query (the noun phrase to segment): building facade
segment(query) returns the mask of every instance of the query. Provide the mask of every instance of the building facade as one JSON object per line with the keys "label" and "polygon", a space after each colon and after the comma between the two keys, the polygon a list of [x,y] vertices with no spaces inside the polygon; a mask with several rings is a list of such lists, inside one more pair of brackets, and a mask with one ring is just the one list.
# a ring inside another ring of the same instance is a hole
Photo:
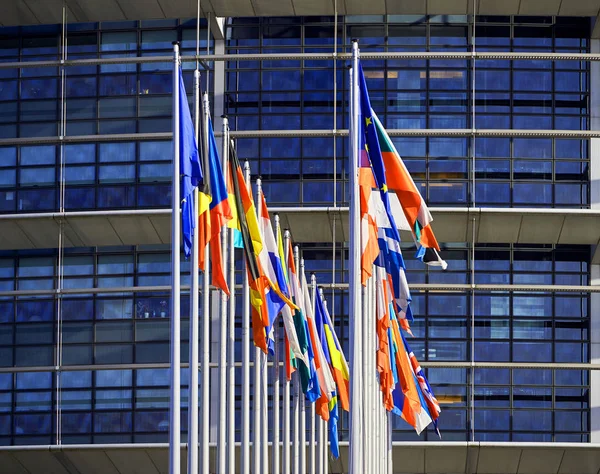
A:
{"label": "building facade", "polygon": [[[124,240],[121,245],[94,242],[92,225],[67,228],[60,223],[52,245],[35,242],[36,222],[62,215],[102,216],[114,211],[128,211],[133,216],[170,208],[172,41],[181,41],[183,56],[196,53],[196,20],[148,20],[69,24],[63,34],[60,25],[3,27],[0,35],[0,233],[9,232],[16,218],[28,241],[17,247],[2,242],[0,267],[0,445],[26,445],[166,442],[168,438],[169,286],[170,258],[168,245]],[[597,129],[597,98],[600,76],[593,60],[542,59],[542,53],[597,53],[600,49],[592,36],[594,20],[590,17],[433,15],[342,16],[226,18],[220,37],[202,21],[200,51],[249,57],[206,63],[201,82],[210,92],[214,118],[227,113],[240,158],[249,161],[253,178],[261,175],[267,201],[285,217],[287,208],[344,209],[348,204],[348,106],[348,59],[323,59],[309,54],[349,52],[351,39],[358,38],[372,103],[433,213],[435,233],[446,235],[461,222],[445,219],[437,229],[437,215],[486,208],[503,215],[492,223],[498,232],[511,222],[530,215],[552,209],[551,220],[598,207],[598,144],[582,132]],[[439,426],[446,441],[520,441],[585,443],[595,440],[591,412],[593,371],[578,365],[594,361],[593,323],[600,308],[589,285],[598,284],[596,247],[538,236],[534,240],[487,238],[466,231],[464,240],[440,238],[448,270],[428,269],[413,257],[414,248],[406,242],[407,277],[413,288],[413,347],[443,408]],[[309,271],[324,285],[340,338],[348,351],[348,247],[341,232],[329,239],[296,236]],[[43,61],[107,58],[117,60],[140,56],[165,57],[165,62],[48,66]],[[393,424],[394,441],[436,440],[433,430],[418,438],[401,419]],[[188,362],[188,294],[182,295],[182,362]],[[419,53],[473,53],[500,53],[490,59],[418,57]],[[187,371],[183,371],[183,426],[187,425]],[[187,92],[191,95],[193,62],[184,62]],[[1,67],[3,63],[42,61],[33,67]],[[534,58],[501,58],[508,52],[531,53]],[[79,246],[69,231],[92,236]],[[347,440],[348,419],[341,418],[340,436]],[[183,284],[189,283],[189,265],[182,259]],[[388,58],[384,53],[416,53],[416,57]]]}

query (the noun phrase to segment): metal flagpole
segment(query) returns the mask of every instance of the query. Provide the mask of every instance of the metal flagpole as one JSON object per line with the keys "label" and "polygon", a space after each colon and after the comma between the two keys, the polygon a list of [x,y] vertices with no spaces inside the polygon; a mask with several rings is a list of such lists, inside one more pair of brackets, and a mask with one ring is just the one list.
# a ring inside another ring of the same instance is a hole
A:
{"label": "metal flagpole", "polygon": [[[322,428],[321,426],[320,448],[320,454],[322,457],[322,463],[323,467],[322,474],[328,474],[328,435],[327,424],[321,420]],[[324,293],[322,288],[320,288],[319,293],[322,300],[325,308],[327,311],[327,302],[324,297]],[[333,326],[331,329],[333,330]]]}
{"label": "metal flagpole", "polygon": [[[283,399],[283,404],[282,408],[283,414],[283,432],[282,469],[283,474],[291,474],[290,449],[290,382],[287,378],[287,369],[284,364],[284,374],[286,374],[284,382]],[[287,262],[287,258],[290,246],[290,232],[285,229],[284,236],[284,257],[286,260],[286,268],[288,267]],[[283,359],[285,363],[290,354],[285,354]]]}
{"label": "metal flagpole", "polygon": [[[242,365],[242,422],[241,445],[241,474],[250,474],[250,371],[250,291],[246,259],[244,259],[244,274],[242,296],[243,300],[242,337],[243,360]],[[250,179],[250,166],[248,160],[244,164],[244,173],[245,181],[248,186]]]}
{"label": "metal flagpole", "polygon": [[[261,405],[260,403],[261,443],[261,472],[265,473],[269,473],[268,452],[268,434],[269,430],[268,421],[268,396],[267,392],[268,384],[268,372],[267,368],[268,364],[268,358],[266,354],[262,352],[260,354],[260,374],[261,379],[260,390]],[[257,216],[260,222],[262,205],[261,204],[262,182],[261,178],[257,178],[256,183],[257,194],[256,203]]]}
{"label": "metal flagpole", "polygon": [[[204,267],[202,287],[202,357],[201,368],[202,372],[201,389],[202,410],[201,415],[201,470],[202,474],[209,474],[209,468],[210,462],[209,453],[210,431],[209,389],[210,379],[210,321],[211,317],[210,312],[210,283],[209,279],[210,263],[210,243],[205,246],[204,253]],[[205,154],[205,162],[207,162],[209,150],[208,143],[209,110],[208,95],[205,91],[203,95],[203,111],[202,116],[203,120],[202,124],[203,128],[203,151]],[[205,170],[205,180],[208,175],[208,170]]]}
{"label": "metal flagpole", "polygon": [[[229,316],[228,327],[229,331],[228,340],[228,356],[227,360],[228,374],[228,426],[227,430],[228,438],[227,444],[228,450],[227,458],[229,467],[227,472],[235,472],[235,392],[235,319],[236,315],[235,292],[235,233],[234,229],[229,229],[229,280],[228,285],[230,293],[229,302]],[[229,127],[227,118],[224,118],[224,128],[227,123],[227,135],[223,137],[223,145],[227,150],[227,162],[223,170],[226,178],[229,176],[230,168],[228,161],[230,160],[229,153],[230,142],[229,135]]]}
{"label": "metal flagpole", "polygon": [[[312,465],[314,469],[311,472],[322,474],[322,442],[321,438],[322,430],[322,419],[315,414],[315,405],[313,402],[313,425],[311,430],[312,444],[311,449]],[[311,294],[312,302],[311,300],[313,317],[315,317],[316,311],[317,286],[316,275],[311,272]]]}
{"label": "metal flagpole", "polygon": [[387,423],[387,438],[386,449],[387,469],[386,474],[393,474],[393,469],[392,446],[392,415],[391,411],[386,413]]}
{"label": "metal flagpole", "polygon": [[352,369],[350,389],[350,417],[349,470],[350,474],[359,474],[364,472],[363,459],[363,416],[362,383],[361,368],[364,363],[362,348],[362,330],[360,266],[360,215],[358,189],[358,157],[359,151],[358,122],[359,116],[358,103],[358,43],[355,39],[352,43],[351,102],[351,107],[350,160],[350,178],[351,182],[350,213],[349,292],[350,337],[351,361],[350,365]]}
{"label": "metal flagpole", "polygon": [[[188,473],[193,474],[198,473],[198,414],[199,410],[198,403],[198,375],[199,367],[198,352],[199,330],[199,300],[198,296],[199,290],[199,248],[199,232],[198,211],[199,207],[198,194],[198,188],[194,187],[194,207],[195,231],[193,235],[192,254],[190,265],[191,286],[190,291],[190,317],[189,340],[189,372],[188,423]],[[199,144],[200,102],[200,73],[197,68],[194,72],[194,125],[196,141]]]}
{"label": "metal flagpole", "polygon": [[364,420],[367,433],[365,437],[365,454],[364,458],[367,472],[374,472],[375,467],[374,464],[373,441],[374,435],[373,402],[372,398],[373,392],[372,380],[373,373],[371,369],[372,355],[371,339],[372,313],[374,298],[373,299],[374,279],[372,276],[367,282],[367,293],[365,317],[363,320],[363,355],[364,359],[363,372],[363,382],[365,386],[366,399],[364,405]]}
{"label": "metal flagpole", "polygon": [[[273,408],[272,463],[272,474],[279,474],[280,470],[280,450],[279,446],[280,434],[280,370],[281,349],[278,343],[283,340],[278,337],[281,331],[279,329],[281,319],[278,318],[274,325],[275,345],[274,349],[273,382]],[[275,231],[276,239],[280,231],[280,224],[279,215],[275,214],[274,218],[275,224]]]}
{"label": "metal flagpole", "polygon": [[[302,437],[301,436],[301,423],[300,419],[301,413],[301,396],[302,396],[300,375],[297,371],[294,381],[293,418],[294,425],[293,430],[293,474],[300,474],[300,454]],[[296,269],[300,269],[299,246],[294,246],[294,261]]]}
{"label": "metal flagpole", "polygon": [[169,462],[169,474],[179,474],[180,470],[180,355],[180,224],[180,159],[179,88],[179,44],[174,42],[173,47],[173,166],[172,189],[172,210],[171,253],[172,264],[171,273],[171,336],[170,409]]}
{"label": "metal flagpole", "polygon": [[[262,380],[261,364],[262,360],[262,352],[260,348],[255,347],[254,370],[254,416],[253,449],[254,463],[253,470],[253,474],[257,474],[262,472],[262,457],[261,414],[261,408],[262,394],[261,390]],[[257,214],[260,207],[260,202],[256,201]],[[259,180],[257,180],[257,187],[259,183]],[[248,186],[251,187],[248,180]]]}
{"label": "metal flagpole", "polygon": [[[227,428],[227,327],[227,294],[221,290],[220,293],[220,310],[219,373],[219,412],[218,435],[218,467],[217,472],[221,473],[225,473],[227,468],[227,448],[226,444],[227,440],[226,434]],[[227,118],[223,117],[223,127],[222,125],[223,138],[221,164],[223,170],[227,165],[228,144],[227,135],[228,129]],[[227,226],[221,227],[221,239],[222,259],[223,269],[227,268],[228,256],[228,252]]]}
{"label": "metal flagpole", "polygon": [[[300,441],[299,445],[300,451],[300,474],[306,474],[306,397],[301,392],[300,397]],[[300,275],[303,275],[305,267],[304,262],[304,258],[300,259],[299,271],[300,291],[303,292],[302,284],[303,278],[300,278]],[[298,247],[296,247],[296,252],[298,252]],[[304,304],[310,303],[305,301],[304,301]]]}

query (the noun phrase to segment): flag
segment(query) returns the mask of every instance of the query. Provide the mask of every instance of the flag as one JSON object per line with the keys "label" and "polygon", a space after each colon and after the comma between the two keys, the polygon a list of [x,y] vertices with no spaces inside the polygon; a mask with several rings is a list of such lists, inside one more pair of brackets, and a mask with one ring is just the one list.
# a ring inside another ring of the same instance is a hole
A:
{"label": "flag", "polygon": [[316,404],[316,411],[323,420],[327,421],[329,418],[329,411],[328,406],[335,388],[335,383],[325,356],[325,350],[318,335],[313,309],[309,292],[309,286],[307,283],[304,273],[302,276],[302,288],[304,295],[304,299],[306,306],[306,317],[309,339],[313,349],[314,358],[313,361],[319,382],[320,390],[319,397],[315,400]]}
{"label": "flag", "polygon": [[251,192],[248,190],[235,149],[230,148],[230,158],[229,162],[236,207],[242,236],[249,280],[250,292],[250,300],[252,308],[252,325],[254,344],[267,354],[268,349],[265,330],[268,325],[268,314],[265,301],[265,291],[268,283],[261,270],[258,255],[262,250],[263,246],[254,204]]}
{"label": "flag", "polygon": [[299,360],[298,367],[302,390],[309,400],[314,401],[319,395],[320,391],[318,381],[311,356],[312,352],[312,348],[310,347],[304,313],[304,296],[301,290],[291,245],[289,246],[287,258],[287,264],[290,286],[290,295],[297,308],[294,311],[293,320],[300,351],[302,356]]}
{"label": "flag", "polygon": [[393,391],[397,378],[394,374],[393,368],[394,364],[391,357],[389,333],[391,317],[390,313],[393,309],[390,298],[389,283],[387,274],[384,268],[377,267],[376,272],[375,292],[376,300],[376,331],[378,342],[376,361],[379,375],[380,388],[382,392],[382,400],[385,408],[389,411],[394,409]]}
{"label": "flag", "polygon": [[393,391],[394,407],[393,412],[400,416],[420,434],[432,421],[425,402],[423,398],[410,361],[409,355],[404,344],[404,340],[399,327],[397,318],[392,311],[391,318],[392,349],[396,367],[396,371],[398,379]]}
{"label": "flag", "polygon": [[295,306],[289,298],[289,293],[281,262],[277,245],[271,223],[265,197],[261,189],[259,192],[260,206],[259,228],[262,236],[264,245],[259,255],[259,262],[269,283],[265,293],[269,318],[269,324],[267,330],[269,352],[273,353],[274,345],[274,335],[273,330],[276,317],[288,303],[291,307]]}
{"label": "flag", "polygon": [[[306,367],[308,367],[308,362],[301,348],[294,323],[294,318],[290,306],[286,304],[282,309],[281,313],[284,324],[286,347],[286,356],[290,359],[288,364],[289,366],[289,374],[291,377],[292,369],[297,367],[298,360],[301,360]],[[286,293],[293,303],[295,303],[291,293],[291,284],[287,267],[282,235],[279,225],[277,228],[277,242],[278,256],[283,272],[283,277],[285,281]],[[291,251],[291,242],[290,249]]]}
{"label": "flag", "polygon": [[440,248],[430,225],[433,219],[427,206],[388,134],[383,127],[374,111],[372,117],[377,136],[379,141],[387,179],[387,185],[390,191],[394,191],[400,204],[405,219],[397,219],[399,223],[406,222],[408,228],[401,225],[402,229],[411,231],[418,246],[417,257],[427,264],[447,268],[447,264],[439,255]]}
{"label": "flag", "polygon": [[195,229],[195,205],[193,195],[194,188],[200,185],[203,181],[203,177],[195,134],[195,130],[192,121],[187,97],[184,84],[182,70],[180,66],[179,71],[179,120],[180,127],[179,142],[179,150],[181,185],[180,193],[181,199],[182,225],[182,229],[184,248],[184,253],[187,259],[191,252],[193,236]]}
{"label": "flag", "polygon": [[[208,117],[208,144],[207,163],[210,176],[209,187],[201,190],[202,198],[200,223],[201,227],[199,250],[200,259],[199,266],[203,271],[206,267],[204,260],[204,249],[210,241],[214,244],[210,246],[211,256],[211,270],[212,284],[229,294],[221,252],[220,232],[223,226],[232,219],[232,213],[228,199],[228,195],[218,154],[217,147],[212,125],[212,121]],[[205,207],[208,202],[208,208]]]}
{"label": "flag", "polygon": [[403,335],[402,334],[403,341],[407,352],[408,352],[412,367],[417,380],[430,415],[433,421],[434,427],[439,437],[441,438],[437,420],[438,420],[441,410],[439,403],[435,397],[427,379],[417,359]]}
{"label": "flag", "polygon": [[337,459],[339,458],[339,444],[338,427],[339,413],[337,400],[337,396],[335,394],[329,402],[329,423],[328,421],[329,435],[330,447],[333,457]]}
{"label": "flag", "polygon": [[[243,241],[240,228],[239,219],[237,213],[237,209],[235,203],[235,198],[232,177],[232,173],[228,171],[227,176],[227,189],[229,205],[232,215],[232,219],[228,222],[227,226],[234,235],[234,248],[243,248]],[[230,141],[230,150],[234,149],[233,141]]]}
{"label": "flag", "polygon": [[342,409],[349,412],[349,368],[333,326],[330,315],[320,294],[318,294],[316,301],[315,321],[326,359],[331,369],[336,385],[337,397],[341,403]]}

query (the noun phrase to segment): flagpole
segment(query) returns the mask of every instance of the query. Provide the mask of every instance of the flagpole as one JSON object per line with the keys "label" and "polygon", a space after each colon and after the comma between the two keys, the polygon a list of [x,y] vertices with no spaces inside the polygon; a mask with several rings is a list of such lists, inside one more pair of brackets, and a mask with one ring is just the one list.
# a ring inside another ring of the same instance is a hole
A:
{"label": "flagpole", "polygon": [[364,472],[363,459],[363,415],[362,384],[361,367],[365,364],[362,349],[362,331],[360,265],[360,219],[358,177],[359,140],[358,131],[359,118],[358,73],[358,42],[353,39],[352,46],[351,95],[351,116],[350,151],[350,178],[351,182],[350,211],[349,298],[351,365],[352,369],[350,391],[350,417],[349,470],[350,474],[359,474]]}
{"label": "flagpole", "polygon": [[[253,449],[254,463],[253,474],[262,472],[262,446],[261,423],[262,418],[261,409],[262,394],[261,387],[262,370],[261,372],[262,353],[261,349],[255,346],[254,371],[254,418]],[[257,201],[257,213],[260,208],[260,204]],[[248,181],[248,187],[251,188],[250,182]]]}
{"label": "flagpole", "polygon": [[[250,370],[250,293],[247,264],[244,258],[243,283],[242,296],[243,300],[242,337],[243,360],[242,365],[242,422],[241,445],[241,474],[250,474]],[[250,181],[250,166],[248,161],[244,162],[244,175],[245,181],[248,185]]]}
{"label": "flagpole", "polygon": [[[195,231],[193,235],[192,254],[190,265],[191,286],[190,291],[190,317],[189,340],[189,386],[188,409],[188,473],[198,474],[198,414],[199,410],[198,401],[198,382],[199,368],[198,351],[199,329],[199,300],[198,296],[199,290],[199,248],[199,230],[198,213],[199,207],[198,188],[194,187],[194,209]],[[194,130],[197,144],[199,143],[200,103],[200,73],[197,68],[194,72]]]}
{"label": "flagpole", "polygon": [[[283,405],[282,409],[283,413],[283,434],[282,465],[282,470],[283,474],[291,474],[290,449],[290,382],[287,378],[287,370],[285,370],[286,376],[284,381],[283,400]],[[284,254],[286,261],[285,267],[288,268],[287,260],[289,251],[291,237],[289,230],[284,230]],[[290,355],[288,354],[284,356],[284,362]]]}
{"label": "flagpole", "polygon": [[[210,432],[210,411],[209,407],[210,369],[210,321],[211,317],[210,312],[210,283],[209,279],[210,265],[210,242],[205,246],[204,253],[204,267],[202,287],[202,358],[201,369],[202,373],[201,392],[202,406],[201,419],[202,430],[201,443],[201,470],[202,474],[210,474],[210,459],[209,454]],[[202,124],[203,128],[203,150],[205,157],[204,163],[207,163],[209,150],[208,144],[209,110],[208,95],[205,91],[203,95],[203,111],[202,116],[203,120]],[[209,174],[208,169],[205,172],[205,179]]]}
{"label": "flagpole", "polygon": [[170,403],[169,474],[179,474],[180,470],[180,376],[180,247],[180,161],[179,86],[179,44],[174,41],[173,46],[173,166],[172,189],[172,212],[171,251],[172,266],[171,273],[171,340]]}
{"label": "flagpole", "polygon": [[[323,456],[322,461],[323,467],[322,474],[328,474],[328,434],[325,423],[324,421],[320,420],[320,422],[323,426],[321,428],[321,437],[319,442],[321,443],[320,451],[320,455]],[[319,294],[323,302],[325,310],[327,310],[327,302],[324,297],[324,292],[322,288],[319,288]],[[334,329],[332,326],[332,332]]]}
{"label": "flagpole", "polygon": [[363,381],[365,388],[364,415],[364,425],[366,433],[364,437],[365,443],[364,459],[366,472],[374,472],[374,462],[372,448],[374,421],[372,417],[372,382],[371,359],[372,351],[370,334],[371,330],[373,292],[373,277],[370,277],[367,282],[366,293],[366,297],[363,303],[364,307],[363,330],[363,353],[364,363],[362,367],[363,371]]}
{"label": "flagpole", "polygon": [[[227,307],[227,294],[221,290],[220,293],[220,331],[219,352],[220,356],[219,361],[219,412],[218,435],[218,467],[217,472],[222,473],[227,472],[227,382],[227,320],[228,316]],[[223,226],[220,230],[221,234],[221,242],[215,242],[216,245],[220,244],[222,251],[222,259],[223,269],[227,268],[228,256],[228,250],[227,227]],[[223,136],[221,165],[222,169],[226,169],[228,152],[227,133],[228,131],[227,118],[223,116],[223,123],[222,128]]]}
{"label": "flagpole", "polygon": [[[301,442],[301,393],[302,395],[300,376],[297,371],[294,380],[294,388],[293,411],[294,415],[293,440],[293,474],[300,474]],[[296,269],[300,269],[299,247],[295,246],[293,251],[294,255],[294,261]]]}
{"label": "flagpole", "polygon": [[[320,418],[315,415],[315,405],[314,401],[311,405],[311,432],[310,457],[311,473],[316,473],[321,474],[321,467],[318,462],[316,445],[317,447],[317,439],[320,439],[320,431],[321,427],[319,422]],[[314,273],[311,273],[311,302],[313,318],[316,313],[316,296],[317,288],[316,277]],[[319,430],[317,434],[317,429]]]}
{"label": "flagpole", "polygon": [[[268,453],[268,434],[269,430],[268,421],[268,401],[267,388],[268,372],[267,368],[268,364],[268,358],[266,354],[262,352],[260,354],[260,364],[261,380],[260,389],[261,403],[260,407],[261,439],[261,472],[266,474],[269,472]],[[262,183],[262,179],[257,177],[256,184],[256,190],[257,194],[256,203],[256,210],[258,219],[260,223],[262,204],[261,206]]]}
{"label": "flagpole", "polygon": [[[280,414],[280,363],[281,351],[279,347],[279,342],[283,340],[277,336],[282,331],[278,331],[279,321],[279,317],[274,324],[273,332],[275,336],[274,355],[273,400],[273,417],[272,468],[272,474],[280,474],[280,450],[279,446]],[[280,229],[280,219],[277,213],[274,217],[275,225],[275,236],[279,235]]]}
{"label": "flagpole", "polygon": [[[228,452],[227,456],[229,468],[228,472],[235,472],[235,466],[235,387],[235,323],[236,315],[235,292],[235,233],[233,228],[228,231],[229,239],[229,281],[228,285],[230,293],[229,302],[229,319],[228,323],[229,327],[228,344],[228,415]],[[229,150],[230,144],[228,119],[224,117],[224,128],[227,124],[227,135],[223,137],[223,146],[227,151],[227,160],[223,169],[227,183],[227,177],[230,173],[229,158]]]}
{"label": "flagpole", "polygon": [[[300,394],[300,446],[299,444],[300,452],[300,474],[306,474],[306,397],[304,394]],[[299,266],[300,270],[299,275],[304,275],[305,266],[303,257],[302,259],[301,257]],[[300,285],[302,285],[303,278],[300,278]],[[298,247],[296,247],[296,252],[298,252]],[[303,291],[302,286],[299,290]]]}

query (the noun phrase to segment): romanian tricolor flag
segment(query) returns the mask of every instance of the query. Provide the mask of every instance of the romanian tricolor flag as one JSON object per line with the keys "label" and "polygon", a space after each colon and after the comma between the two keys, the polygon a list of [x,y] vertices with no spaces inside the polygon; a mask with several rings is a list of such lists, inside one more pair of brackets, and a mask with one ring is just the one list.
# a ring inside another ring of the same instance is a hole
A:
{"label": "romanian tricolor flag", "polygon": [[232,213],[228,199],[228,195],[219,158],[211,121],[209,117],[208,132],[208,152],[205,157],[209,177],[199,194],[199,220],[200,224],[199,241],[199,265],[202,270],[206,270],[206,263],[204,259],[204,249],[211,240],[214,244],[210,246],[211,256],[211,264],[212,284],[229,294],[223,263],[221,250],[220,233],[223,226],[232,219]]}
{"label": "romanian tricolor flag", "polygon": [[258,254],[263,250],[263,245],[252,195],[247,186],[244,177],[235,149],[230,146],[230,169],[237,213],[241,231],[249,278],[250,298],[252,309],[252,328],[255,345],[264,352],[268,352],[266,332],[269,322],[265,293],[269,283],[263,274],[259,263]]}

